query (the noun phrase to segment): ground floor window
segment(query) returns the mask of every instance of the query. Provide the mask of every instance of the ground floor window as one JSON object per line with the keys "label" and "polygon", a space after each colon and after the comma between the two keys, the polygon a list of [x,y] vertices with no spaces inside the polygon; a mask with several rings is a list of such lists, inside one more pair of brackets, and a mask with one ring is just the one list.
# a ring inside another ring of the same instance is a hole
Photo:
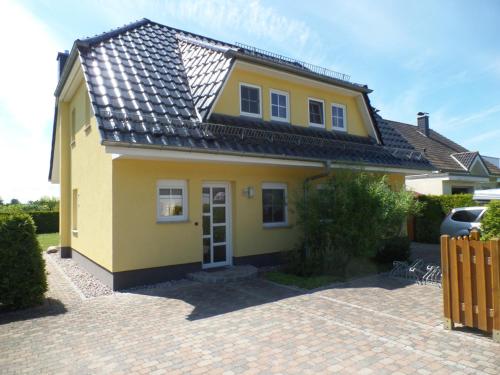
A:
{"label": "ground floor window", "polygon": [[174,221],[182,221],[187,220],[187,184],[185,180],[160,180],[157,185],[157,220],[165,222]]}
{"label": "ground floor window", "polygon": [[287,224],[287,188],[286,184],[276,183],[265,183],[262,187],[263,222],[264,226],[279,226]]}
{"label": "ground floor window", "polygon": [[473,188],[471,187],[452,187],[451,192],[453,194],[468,194],[473,193]]}

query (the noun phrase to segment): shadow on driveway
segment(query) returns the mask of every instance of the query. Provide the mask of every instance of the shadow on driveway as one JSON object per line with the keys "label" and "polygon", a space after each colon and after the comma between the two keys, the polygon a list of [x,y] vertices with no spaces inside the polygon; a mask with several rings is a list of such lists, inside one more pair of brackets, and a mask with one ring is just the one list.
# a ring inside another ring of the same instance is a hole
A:
{"label": "shadow on driveway", "polygon": [[380,288],[388,290],[403,288],[413,283],[404,280],[392,279],[383,275],[376,275],[347,282],[339,283],[308,291],[289,287],[273,283],[259,278],[223,284],[206,284],[195,282],[177,288],[173,287],[128,290],[126,293],[180,300],[194,307],[186,319],[191,321],[203,319],[273,302],[330,289],[357,288]]}
{"label": "shadow on driveway", "polygon": [[6,324],[14,322],[35,319],[41,318],[49,316],[54,316],[66,313],[67,311],[65,306],[60,300],[48,297],[42,305],[35,307],[25,309],[21,310],[9,311],[0,311],[0,325]]}

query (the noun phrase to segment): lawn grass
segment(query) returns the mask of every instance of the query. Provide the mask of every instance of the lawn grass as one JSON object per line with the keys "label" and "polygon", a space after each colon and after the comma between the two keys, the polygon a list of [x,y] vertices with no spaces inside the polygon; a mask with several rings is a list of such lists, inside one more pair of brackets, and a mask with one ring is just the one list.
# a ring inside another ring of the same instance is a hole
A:
{"label": "lawn grass", "polygon": [[37,238],[40,244],[42,251],[44,251],[50,246],[57,246],[59,243],[59,233],[48,233],[46,234],[39,234],[38,233]]}
{"label": "lawn grass", "polygon": [[294,286],[308,290],[317,288],[337,282],[342,282],[383,272],[389,271],[391,267],[391,264],[380,264],[370,259],[362,258],[358,258],[352,260],[346,268],[343,276],[333,275],[301,276],[280,271],[275,271],[267,272],[264,276],[267,280],[281,284]]}

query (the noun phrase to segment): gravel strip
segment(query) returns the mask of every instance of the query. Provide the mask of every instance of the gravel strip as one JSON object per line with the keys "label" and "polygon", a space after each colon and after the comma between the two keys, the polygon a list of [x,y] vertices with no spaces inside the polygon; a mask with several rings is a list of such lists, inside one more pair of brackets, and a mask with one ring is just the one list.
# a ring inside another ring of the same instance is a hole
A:
{"label": "gravel strip", "polygon": [[113,294],[112,290],[97,279],[94,276],[78,266],[71,258],[61,258],[59,252],[47,254],[50,259],[54,261],[86,298],[89,298]]}

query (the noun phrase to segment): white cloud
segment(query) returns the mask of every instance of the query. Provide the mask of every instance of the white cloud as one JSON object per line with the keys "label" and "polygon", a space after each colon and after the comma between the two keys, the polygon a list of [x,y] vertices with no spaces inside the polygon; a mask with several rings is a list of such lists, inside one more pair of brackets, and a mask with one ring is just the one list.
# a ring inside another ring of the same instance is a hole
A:
{"label": "white cloud", "polygon": [[56,195],[58,190],[47,182],[50,150],[50,127],[52,120],[54,104],[53,92],[56,82],[56,54],[58,44],[45,25],[19,4],[7,0],[2,2],[0,6],[1,21],[0,32],[2,49],[9,53],[0,59],[0,132],[2,136],[0,140],[0,195],[5,200],[15,197],[23,201],[37,198],[43,195]]}
{"label": "white cloud", "polygon": [[472,123],[476,123],[489,117],[495,114],[500,113],[500,104],[498,104],[481,110],[473,113],[466,114],[466,115],[456,116],[449,118],[441,124],[444,129],[449,129],[466,126]]}

